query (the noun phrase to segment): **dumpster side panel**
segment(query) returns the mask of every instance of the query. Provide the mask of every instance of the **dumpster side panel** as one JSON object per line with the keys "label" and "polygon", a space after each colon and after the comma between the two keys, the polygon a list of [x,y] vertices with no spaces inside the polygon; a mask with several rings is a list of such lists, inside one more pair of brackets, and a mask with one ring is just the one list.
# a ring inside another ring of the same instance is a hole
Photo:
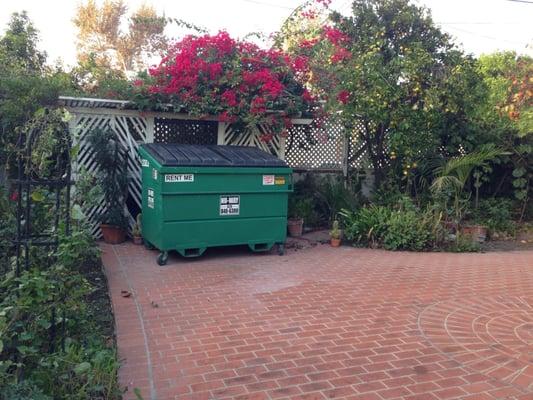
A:
{"label": "dumpster side panel", "polygon": [[146,152],[141,147],[139,151],[141,159],[142,193],[142,211],[141,228],[143,239],[157,248],[161,249],[163,244],[162,240],[163,228],[163,206],[161,192],[161,173],[160,175],[161,166]]}

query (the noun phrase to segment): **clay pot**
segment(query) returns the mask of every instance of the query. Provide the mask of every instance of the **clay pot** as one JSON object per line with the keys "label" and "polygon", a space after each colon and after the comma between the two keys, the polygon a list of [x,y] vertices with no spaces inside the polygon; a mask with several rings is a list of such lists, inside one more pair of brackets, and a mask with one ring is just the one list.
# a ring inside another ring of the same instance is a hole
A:
{"label": "clay pot", "polygon": [[101,224],[100,226],[102,233],[104,241],[109,244],[118,244],[123,243],[126,239],[126,231],[121,228],[117,226],[105,224]]}
{"label": "clay pot", "polygon": [[298,237],[302,236],[303,232],[303,224],[304,222],[302,218],[298,219],[288,219],[288,227],[289,235],[292,237]]}
{"label": "clay pot", "polygon": [[141,236],[133,236],[133,243],[137,245],[139,245],[143,244],[143,241]]}
{"label": "clay pot", "polygon": [[339,247],[341,243],[341,239],[339,238],[330,238],[330,243],[332,247]]}
{"label": "clay pot", "polygon": [[469,226],[465,226],[461,228],[461,232],[463,235],[471,237],[473,241],[480,243],[482,243],[486,241],[487,235],[487,231],[488,231],[487,227],[479,225],[471,225]]}
{"label": "clay pot", "polygon": [[523,231],[519,231],[516,236],[516,238],[518,241],[525,242],[533,242],[533,230],[527,230]]}

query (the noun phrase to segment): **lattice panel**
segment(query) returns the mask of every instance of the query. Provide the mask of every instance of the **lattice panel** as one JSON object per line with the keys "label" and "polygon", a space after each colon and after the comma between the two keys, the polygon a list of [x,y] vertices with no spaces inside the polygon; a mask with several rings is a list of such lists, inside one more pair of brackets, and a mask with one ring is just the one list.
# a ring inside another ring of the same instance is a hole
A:
{"label": "lattice panel", "polygon": [[268,142],[261,139],[262,134],[269,134],[269,127],[260,125],[255,129],[244,132],[237,132],[232,129],[231,125],[225,125],[223,140],[220,144],[227,145],[250,146],[255,146],[280,158],[284,159],[284,145],[285,139],[280,137],[279,135],[276,135]]}
{"label": "lattice panel", "polygon": [[326,169],[341,170],[343,166],[343,159],[345,156],[345,146],[348,146],[347,151],[349,166],[351,168],[363,168],[367,165],[366,158],[366,152],[362,151],[363,147],[359,137],[359,133],[363,126],[359,124],[347,141],[344,138],[345,133],[343,125],[339,122],[331,119],[317,120],[309,125],[295,125],[291,128],[287,142],[285,152],[285,158],[288,164],[294,168],[309,169]]}
{"label": "lattice panel", "polygon": [[330,120],[323,121],[315,121],[310,125],[296,125],[291,128],[287,141],[285,153],[285,158],[288,164],[292,167],[298,168],[323,169],[342,169],[343,147],[343,130],[342,126]]}
{"label": "lattice panel", "polygon": [[361,132],[364,128],[363,124],[359,123],[354,130],[350,137],[349,144],[348,153],[348,157],[349,167],[355,169],[363,169],[369,167],[369,163],[367,155],[364,149],[364,144],[360,138]]}
{"label": "lattice panel", "polygon": [[[141,208],[142,194],[139,161],[137,153],[138,144],[147,141],[147,123],[144,117],[129,115],[117,115],[77,114],[72,122],[71,130],[74,134],[75,143],[79,145],[78,155],[73,168],[74,181],[78,172],[83,168],[92,175],[97,175],[98,167],[94,161],[93,152],[87,141],[87,134],[92,130],[98,128],[111,128],[124,149],[127,161],[127,172],[130,178],[129,183],[129,204],[134,210],[126,209],[130,222],[130,227],[135,222],[131,212]],[[83,210],[89,219],[92,232],[98,238],[101,234],[97,218],[103,210],[103,199],[98,206]]]}
{"label": "lattice panel", "polygon": [[161,143],[195,144],[204,145],[213,145],[217,144],[217,137],[218,123],[215,121],[200,121],[160,118],[155,118],[154,143]]}

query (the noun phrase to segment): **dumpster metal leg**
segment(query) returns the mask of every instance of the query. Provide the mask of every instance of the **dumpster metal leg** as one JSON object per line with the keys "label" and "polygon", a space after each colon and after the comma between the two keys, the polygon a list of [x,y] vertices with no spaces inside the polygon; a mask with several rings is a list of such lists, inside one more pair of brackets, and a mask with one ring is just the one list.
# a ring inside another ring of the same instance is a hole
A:
{"label": "dumpster metal leg", "polygon": [[157,260],[158,265],[162,266],[166,265],[166,264],[168,260],[168,251],[163,251],[158,255]]}
{"label": "dumpster metal leg", "polygon": [[285,253],[285,244],[283,243],[279,243],[277,247],[278,250],[278,254],[279,256],[283,256]]}

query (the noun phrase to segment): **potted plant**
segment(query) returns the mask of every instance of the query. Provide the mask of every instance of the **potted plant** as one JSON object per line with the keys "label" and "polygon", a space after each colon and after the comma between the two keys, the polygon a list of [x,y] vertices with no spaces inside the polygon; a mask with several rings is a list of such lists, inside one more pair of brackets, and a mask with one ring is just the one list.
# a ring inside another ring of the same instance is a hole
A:
{"label": "potted plant", "polygon": [[341,236],[342,232],[339,228],[339,224],[338,220],[334,220],[332,226],[332,228],[330,232],[330,243],[332,247],[339,247],[341,242]]}
{"label": "potted plant", "polygon": [[309,200],[301,199],[291,199],[289,207],[288,229],[290,237],[299,237],[303,235],[303,230],[304,220],[305,216],[309,214],[309,209],[311,205]]}
{"label": "potted plant", "polygon": [[487,226],[478,224],[470,224],[461,226],[460,230],[462,235],[471,238],[474,242],[482,243],[486,241],[488,229]]}
{"label": "potted plant", "polygon": [[436,201],[441,204],[441,209],[452,218],[455,226],[456,239],[460,237],[459,233],[465,236],[469,236],[474,240],[478,242],[484,241],[487,235],[487,230],[486,226],[478,225],[469,225],[463,224],[463,220],[469,198],[465,192],[465,188],[474,170],[485,166],[496,157],[505,153],[491,145],[481,146],[477,151],[459,157],[451,158],[445,163],[434,169],[435,178],[432,183],[430,188]]}
{"label": "potted plant", "polygon": [[139,213],[136,218],[136,222],[133,227],[132,231],[133,243],[139,245],[143,243],[142,236],[141,221],[142,215],[143,214]]}
{"label": "potted plant", "polygon": [[93,154],[97,167],[97,183],[101,187],[103,195],[103,210],[98,216],[103,237],[106,243],[115,244],[124,242],[126,238],[126,231],[128,224],[127,218],[125,213],[126,209],[126,200],[128,192],[128,178],[126,166],[126,158],[120,144],[117,140],[114,133],[109,129],[105,129],[97,128],[88,133],[88,141],[93,150]]}

